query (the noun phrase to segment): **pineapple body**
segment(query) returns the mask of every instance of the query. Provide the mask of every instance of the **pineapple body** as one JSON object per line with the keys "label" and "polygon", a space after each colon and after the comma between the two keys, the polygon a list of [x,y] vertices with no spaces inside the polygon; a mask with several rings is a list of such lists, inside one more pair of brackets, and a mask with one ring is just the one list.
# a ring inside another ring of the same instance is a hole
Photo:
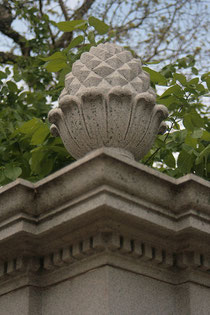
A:
{"label": "pineapple body", "polygon": [[59,108],[51,110],[49,114],[49,120],[52,124],[51,129],[52,134],[56,136],[60,135],[66,148],[74,158],[80,158],[93,150],[103,147],[107,147],[122,155],[138,160],[144,156],[151,147],[158,132],[163,132],[165,129],[165,123],[161,121],[167,117],[168,112],[165,106],[155,104],[156,96],[154,91],[150,86],[150,79],[148,74],[142,70],[141,61],[132,57],[131,53],[116,45],[106,43],[91,48],[89,52],[83,53],[78,61],[75,62],[70,73],[65,77],[65,86],[59,99]]}

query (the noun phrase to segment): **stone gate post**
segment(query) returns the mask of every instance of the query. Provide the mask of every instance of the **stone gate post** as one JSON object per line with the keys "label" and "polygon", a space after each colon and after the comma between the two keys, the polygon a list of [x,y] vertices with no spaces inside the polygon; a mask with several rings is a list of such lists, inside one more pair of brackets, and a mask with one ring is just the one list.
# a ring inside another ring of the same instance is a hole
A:
{"label": "stone gate post", "polygon": [[178,179],[169,177],[143,165],[137,161],[149,150],[158,132],[163,132],[165,128],[163,119],[167,117],[167,110],[164,106],[155,104],[155,95],[149,84],[149,77],[142,71],[140,63],[120,47],[108,44],[92,48],[90,53],[83,54],[66,79],[66,86],[60,98],[59,108],[52,110],[49,115],[52,133],[61,136],[67,149],[79,160],[34,184],[20,179],[0,189],[0,315],[182,315],[210,315],[210,183],[191,174]]}

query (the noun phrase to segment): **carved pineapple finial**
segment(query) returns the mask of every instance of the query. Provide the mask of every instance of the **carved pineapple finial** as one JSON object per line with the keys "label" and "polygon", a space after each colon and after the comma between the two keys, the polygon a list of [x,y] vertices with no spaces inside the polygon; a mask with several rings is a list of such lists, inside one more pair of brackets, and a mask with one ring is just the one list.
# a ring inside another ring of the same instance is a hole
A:
{"label": "carved pineapple finial", "polygon": [[143,157],[151,147],[158,132],[164,132],[165,128],[165,123],[161,121],[168,116],[168,112],[165,106],[161,105],[155,105],[155,92],[150,86],[150,79],[148,74],[142,70],[140,60],[133,58],[131,53],[116,45],[106,43],[91,48],[90,51],[82,54],[80,60],[76,61],[72,68],[72,72],[67,75],[65,81],[65,87],[59,99],[59,108],[51,110],[49,114],[49,119],[52,124],[51,130],[54,135],[60,135],[67,149],[73,157],[78,158],[95,149],[102,147],[109,147],[139,159]]}

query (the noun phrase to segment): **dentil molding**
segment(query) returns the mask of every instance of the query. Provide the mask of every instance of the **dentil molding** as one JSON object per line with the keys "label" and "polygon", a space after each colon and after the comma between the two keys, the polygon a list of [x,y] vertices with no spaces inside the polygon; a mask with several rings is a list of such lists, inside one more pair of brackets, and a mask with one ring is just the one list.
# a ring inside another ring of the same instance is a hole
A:
{"label": "dentil molding", "polygon": [[104,265],[110,265],[155,278],[161,281],[165,281],[176,285],[188,281],[193,281],[210,287],[210,204],[209,199],[210,183],[193,175],[188,175],[177,180],[162,174],[121,155],[114,154],[107,147],[91,153],[82,159],[49,176],[35,184],[30,183],[23,180],[18,180],[0,189],[0,281],[2,294],[16,287],[31,284],[42,287],[52,284]]}

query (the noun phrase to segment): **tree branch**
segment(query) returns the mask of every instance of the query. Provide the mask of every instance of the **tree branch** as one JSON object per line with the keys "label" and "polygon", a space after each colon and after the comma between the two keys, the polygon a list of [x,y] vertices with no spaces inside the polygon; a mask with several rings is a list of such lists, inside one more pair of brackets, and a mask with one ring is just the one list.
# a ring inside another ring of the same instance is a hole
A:
{"label": "tree branch", "polygon": [[67,10],[63,1],[64,0],[59,0],[59,4],[60,6],[66,21],[70,20],[69,19],[68,15]]}
{"label": "tree branch", "polygon": [[[52,44],[53,46],[55,42],[54,37],[54,36],[50,27],[49,23],[48,22],[48,27],[47,25],[49,32],[52,42]],[[43,5],[42,0],[39,0],[39,9],[41,17],[43,17],[44,13],[43,15]]]}
{"label": "tree branch", "polygon": [[145,19],[147,19],[150,13],[149,12],[149,8],[150,0],[144,7],[144,12],[140,19],[139,20],[136,24],[134,22],[131,26],[130,24],[132,21],[133,23],[135,19],[130,21],[125,25],[123,25],[123,24],[114,28],[116,31],[117,36],[119,39],[119,35],[123,32],[128,32],[133,29],[138,29],[143,23]]}
{"label": "tree branch", "polygon": [[0,63],[8,63],[13,62],[13,63],[17,62],[17,60],[20,56],[12,54],[13,53],[5,52],[0,52]]}
{"label": "tree branch", "polygon": [[[158,42],[155,46],[153,50],[153,54],[148,57],[145,61],[145,62],[149,62],[149,61],[160,53],[160,49],[159,49],[164,40],[166,36],[170,30],[173,24],[174,24],[175,18],[179,9],[185,4],[183,3],[179,6],[175,6],[174,11],[172,14],[172,16],[170,21],[171,22],[167,21],[167,25],[165,29],[160,37]],[[185,2],[186,4],[187,0]],[[151,45],[154,46],[154,45],[155,44]]]}
{"label": "tree branch", "polygon": [[23,56],[29,56],[30,54],[30,48],[25,46],[27,41],[24,36],[23,36],[14,30],[11,26],[12,23],[14,19],[11,12],[11,8],[7,1],[3,1],[3,2],[0,6],[0,32],[1,32],[5,35],[10,38],[16,43],[20,46]]}
{"label": "tree branch", "polygon": [[85,0],[81,7],[78,8],[73,14],[70,18],[71,19],[76,19],[74,20],[81,19],[84,17],[84,16],[88,11],[91,7],[95,1],[96,0]]}
{"label": "tree branch", "polygon": [[[70,20],[78,20],[83,18],[84,16],[88,11],[95,1],[96,0],[85,0],[83,4],[77,9],[69,19]],[[65,32],[55,43],[54,48],[63,48],[67,46],[72,39],[73,35],[73,33],[71,32]]]}

